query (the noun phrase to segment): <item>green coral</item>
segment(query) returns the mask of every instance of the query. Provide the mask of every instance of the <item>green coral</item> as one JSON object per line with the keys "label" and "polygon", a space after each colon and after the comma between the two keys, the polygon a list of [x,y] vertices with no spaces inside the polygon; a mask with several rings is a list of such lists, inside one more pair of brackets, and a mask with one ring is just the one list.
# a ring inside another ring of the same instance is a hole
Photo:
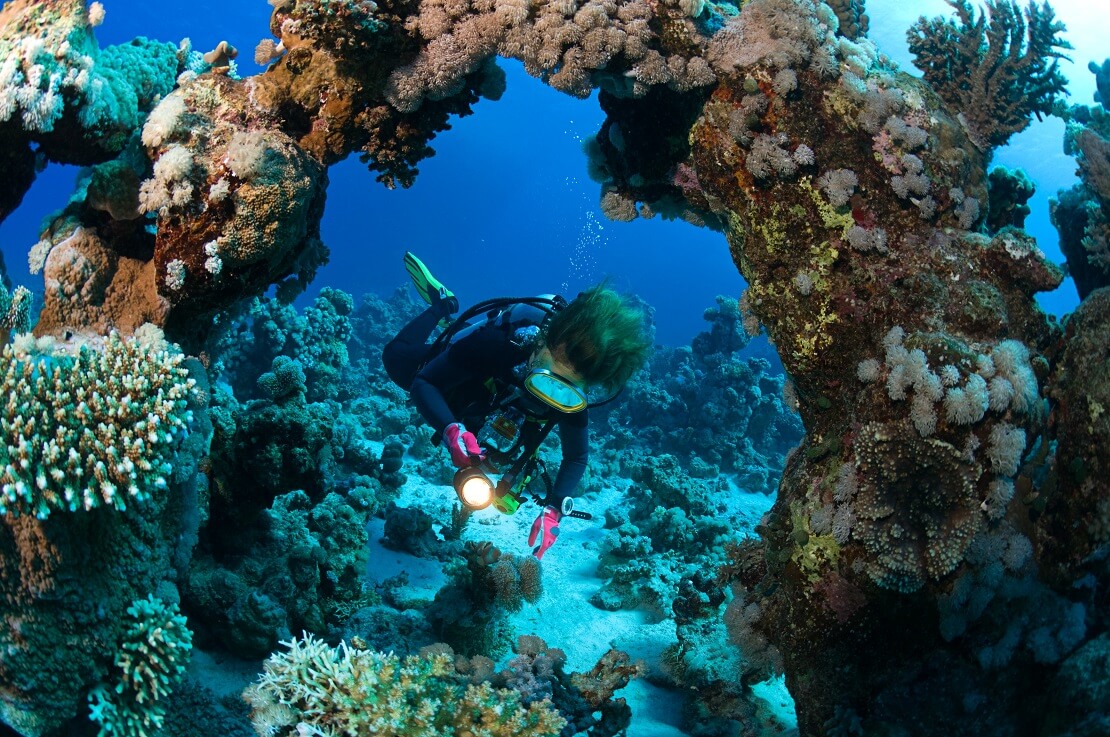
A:
{"label": "green coral", "polygon": [[101,130],[109,134],[113,150],[122,149],[131,133],[141,127],[146,116],[161,99],[174,89],[179,68],[178,47],[173,43],[152,41],[144,37],[138,37],[129,43],[108,47],[99,51],[95,59],[83,106],[79,109],[78,118],[84,128]]}
{"label": "green coral", "polygon": [[252,707],[252,722],[258,735],[317,735],[321,737],[433,737],[469,734],[491,737],[534,737],[558,735],[567,722],[546,699],[523,706],[519,691],[492,688],[489,683],[468,684],[456,677],[453,657],[442,653],[400,657],[341,643],[336,649],[309,634],[288,642],[288,652],[271,655],[258,682],[244,691],[243,697]]}
{"label": "green coral", "polygon": [[956,109],[972,141],[983,150],[1005,144],[1013,134],[1026,129],[1031,115],[1050,114],[1057,97],[1066,93],[1066,78],[1058,69],[1058,59],[1067,58],[1062,51],[1073,47],[1058,35],[1065,26],[1055,20],[1054,11],[1046,1],[1040,7],[1032,0],[1023,13],[1014,0],[986,0],[986,12],[977,15],[969,0],[946,0],[956,10],[958,22],[942,17],[920,18],[907,33],[910,50],[925,79],[947,103]]}
{"label": "green coral", "polygon": [[4,285],[0,282],[0,330],[6,330],[13,334],[25,333],[31,330],[31,312],[33,300],[33,295],[26,287],[20,286],[10,293]]}
{"label": "green coral", "polygon": [[168,605],[152,596],[135,602],[127,609],[127,622],[121,647],[114,661],[121,678],[113,689],[102,684],[90,691],[90,719],[100,724],[99,737],[147,737],[157,734],[162,726],[167,699],[185,668],[192,646],[192,635],[176,605]]}
{"label": "green coral", "polygon": [[808,517],[799,504],[793,504],[791,511],[793,529],[792,538],[795,546],[790,560],[795,563],[810,583],[814,583],[830,568],[835,569],[839,559],[840,547],[832,534],[817,535],[811,529]]}
{"label": "green coral", "polygon": [[25,335],[0,351],[0,369],[6,401],[0,411],[0,514],[32,514],[42,519],[59,510],[72,512],[107,505],[123,511],[129,499],[143,500],[165,487],[173,456],[192,416],[186,405],[195,383],[182,363],[185,357],[159,338],[123,338],[113,331],[98,348],[87,344],[76,348]]}
{"label": "green coral", "polygon": [[96,146],[118,152],[158,99],[174,88],[179,67],[178,50],[175,44],[154,42],[140,37],[127,44],[98,50],[84,0],[66,0],[48,3],[11,3],[4,9],[8,16],[0,34],[0,122],[16,119],[26,131],[48,134],[71,108],[83,127],[100,135]]}

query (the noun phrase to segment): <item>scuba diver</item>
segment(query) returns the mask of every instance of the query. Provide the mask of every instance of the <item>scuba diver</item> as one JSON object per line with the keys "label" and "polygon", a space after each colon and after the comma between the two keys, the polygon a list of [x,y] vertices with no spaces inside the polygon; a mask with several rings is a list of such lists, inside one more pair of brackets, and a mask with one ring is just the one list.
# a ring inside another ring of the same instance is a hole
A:
{"label": "scuba diver", "polygon": [[[491,299],[475,305],[454,319],[460,304],[415,255],[407,252],[403,260],[417,290],[429,307],[404,327],[384,348],[382,360],[390,379],[408,391],[421,416],[434,428],[433,443],[445,445],[456,468],[455,487],[463,504],[474,510],[493,504],[500,512],[512,514],[522,501],[521,496],[533,480],[542,479],[547,487],[540,512],[529,532],[528,543],[539,560],[555,542],[563,515],[590,518],[573,508],[573,495],[584,474],[589,456],[588,408],[612,400],[646,361],[651,344],[645,311],[601,282],[569,302],[557,296]],[[553,484],[538,456],[539,445],[557,425],[563,456]],[[510,466],[496,486],[487,476]],[[427,341],[437,326],[447,326],[434,342]],[[591,402],[589,396],[602,391],[604,400]]]}

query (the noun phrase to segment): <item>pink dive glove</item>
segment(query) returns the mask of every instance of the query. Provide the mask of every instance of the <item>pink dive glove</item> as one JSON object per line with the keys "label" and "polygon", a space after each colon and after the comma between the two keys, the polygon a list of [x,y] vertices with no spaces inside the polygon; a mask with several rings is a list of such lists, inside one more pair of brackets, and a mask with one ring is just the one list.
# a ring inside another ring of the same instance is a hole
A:
{"label": "pink dive glove", "polygon": [[466,468],[485,458],[485,451],[479,447],[476,437],[460,423],[450,423],[443,432],[443,443],[447,446],[454,464],[459,468]]}
{"label": "pink dive glove", "polygon": [[545,553],[555,542],[559,534],[559,523],[561,515],[556,509],[547,506],[533,523],[528,540],[530,546],[535,545],[533,553],[537,559],[541,559]]}

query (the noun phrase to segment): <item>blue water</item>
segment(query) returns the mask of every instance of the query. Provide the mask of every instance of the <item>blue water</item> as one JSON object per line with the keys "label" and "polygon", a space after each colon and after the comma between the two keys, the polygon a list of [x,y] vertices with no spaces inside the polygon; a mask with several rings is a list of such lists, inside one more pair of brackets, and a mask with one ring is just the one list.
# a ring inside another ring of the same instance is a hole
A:
{"label": "blue water", "polygon": [[[355,157],[332,168],[322,234],[332,253],[330,264],[321,270],[308,296],[323,286],[334,286],[358,295],[369,290],[387,295],[407,280],[400,261],[405,250],[415,251],[466,304],[492,296],[561,292],[570,296],[607,275],[622,289],[634,291],[654,306],[659,343],[683,345],[705,326],[701,315],[719,293],[737,297],[744,286],[721,235],[683,223],[654,221],[610,222],[598,210],[599,186],[588,178],[580,143],[599,129],[603,116],[595,100],[583,101],[558,93],[526,75],[518,63],[504,61],[509,87],[500,102],[479,101],[472,116],[452,120],[452,128],[431,142],[438,155],[421,163],[416,184],[409,190],[386,191]],[[197,50],[208,51],[224,38],[240,48],[239,71],[244,77],[262,71],[252,60],[255,43],[266,37],[271,6],[262,0],[164,0],[155,4],[135,0],[105,0],[107,18],[96,34],[102,46],[125,42],[138,35],[169,41],[189,37]],[[995,155],[995,163],[1026,169],[1038,187],[1026,225],[1051,260],[1062,261],[1056,232],[1048,218],[1048,197],[1076,182],[1074,161],[1062,153],[1062,122],[1048,119],[1034,124]],[[45,215],[64,206],[72,190],[75,169],[53,165],[44,170],[19,209],[0,225],[0,244],[12,280],[41,291],[42,279],[26,273],[26,252],[38,238],[38,226]],[[1110,46],[1099,40],[1110,35],[1110,19],[1091,0],[1060,0],[1053,4],[1075,48],[1064,68],[1072,78],[1073,101],[1090,104],[1095,84],[1085,64],[1110,56]],[[949,14],[950,8],[941,0],[913,3],[872,0],[867,4],[872,20],[871,38],[905,69],[915,73],[906,50],[905,31],[918,15]],[[1078,304],[1072,282],[1039,299],[1046,310],[1061,316]]]}

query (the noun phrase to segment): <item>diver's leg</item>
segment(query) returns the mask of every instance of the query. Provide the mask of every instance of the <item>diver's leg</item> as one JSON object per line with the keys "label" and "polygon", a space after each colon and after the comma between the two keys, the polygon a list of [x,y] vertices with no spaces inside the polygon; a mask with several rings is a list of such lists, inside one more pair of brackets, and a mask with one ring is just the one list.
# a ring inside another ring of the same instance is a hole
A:
{"label": "diver's leg", "polygon": [[405,266],[418,293],[430,306],[408,324],[383,349],[383,363],[390,378],[402,388],[408,389],[421,365],[425,360],[428,350],[427,340],[437,325],[445,326],[450,323],[451,317],[459,308],[458,299],[442,283],[435,279],[425,265],[412,252],[406,252],[404,258]]}
{"label": "diver's leg", "polygon": [[420,259],[410,252],[405,252],[404,263],[407,270],[419,295],[431,306],[439,308],[443,313],[440,317],[445,318],[459,309],[458,301],[452,292],[436,279]]}
{"label": "diver's leg", "polygon": [[429,349],[427,340],[442,318],[442,311],[438,306],[432,305],[402,328],[395,337],[383,348],[382,361],[387,373],[394,382],[403,388],[408,389],[425,358]]}

